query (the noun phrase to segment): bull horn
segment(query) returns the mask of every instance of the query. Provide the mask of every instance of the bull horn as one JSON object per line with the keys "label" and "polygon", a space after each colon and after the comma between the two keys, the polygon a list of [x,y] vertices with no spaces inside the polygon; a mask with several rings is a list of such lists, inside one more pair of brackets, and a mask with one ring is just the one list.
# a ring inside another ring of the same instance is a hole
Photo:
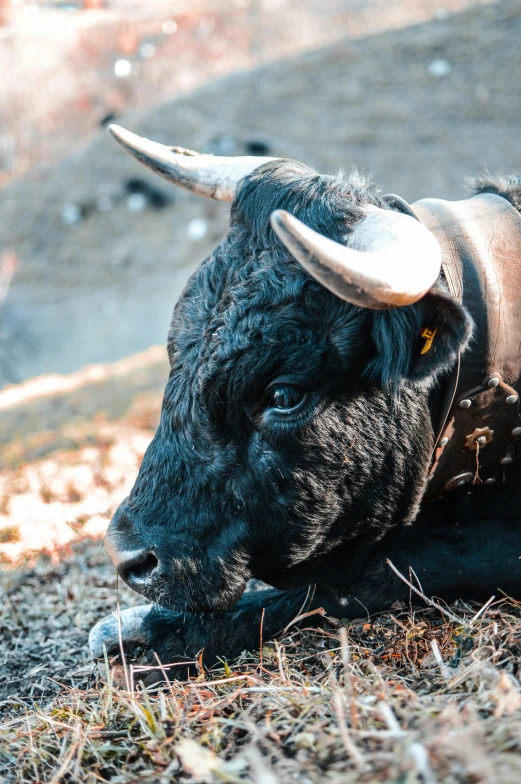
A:
{"label": "bull horn", "polygon": [[233,201],[239,181],[265,163],[277,159],[269,157],[244,156],[234,157],[225,157],[202,154],[179,147],[170,147],[139,136],[115,124],[111,124],[108,129],[118,143],[131,155],[153,171],[176,185],[196,194],[222,201]]}
{"label": "bull horn", "polygon": [[366,216],[348,237],[348,247],[336,242],[318,233],[284,210],[276,210],[271,217],[271,226],[292,255],[315,279],[339,297],[356,305],[372,309],[388,309],[412,304],[422,298],[430,289],[439,275],[441,266],[441,250],[434,236],[418,220],[400,213],[371,206],[366,209]]}

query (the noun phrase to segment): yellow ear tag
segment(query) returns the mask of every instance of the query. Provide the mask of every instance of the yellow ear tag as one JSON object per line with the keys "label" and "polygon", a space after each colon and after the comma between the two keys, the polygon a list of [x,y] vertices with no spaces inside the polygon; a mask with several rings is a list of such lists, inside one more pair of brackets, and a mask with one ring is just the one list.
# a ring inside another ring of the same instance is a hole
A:
{"label": "yellow ear tag", "polygon": [[421,337],[425,338],[425,343],[423,347],[420,352],[422,355],[426,353],[431,349],[437,330],[437,328],[431,329],[433,328],[425,327],[421,333]]}

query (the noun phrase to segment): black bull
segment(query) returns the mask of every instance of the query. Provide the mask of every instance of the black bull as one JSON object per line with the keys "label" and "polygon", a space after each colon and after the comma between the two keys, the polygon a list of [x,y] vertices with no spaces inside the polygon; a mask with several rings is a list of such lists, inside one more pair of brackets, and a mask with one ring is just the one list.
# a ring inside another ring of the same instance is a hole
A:
{"label": "black bull", "polygon": [[[321,605],[332,616],[356,617],[381,610],[410,597],[410,589],[389,565],[408,576],[412,567],[424,593],[451,600],[461,596],[484,600],[499,590],[521,597],[521,522],[519,512],[521,486],[518,463],[511,466],[504,482],[493,487],[478,484],[458,490],[433,503],[423,503],[434,440],[433,413],[438,385],[467,345],[472,326],[467,312],[444,292],[441,283],[414,305],[386,311],[371,310],[344,302],[310,277],[292,258],[270,228],[271,211],[282,207],[321,233],[340,242],[361,217],[364,204],[387,207],[373,187],[362,180],[320,176],[300,164],[281,162],[267,163],[244,180],[232,204],[230,230],[220,245],[193,275],[174,310],[168,341],[170,371],[158,430],[145,455],[135,487],[116,512],[106,538],[107,550],[126,583],[155,604],[123,612],[121,624],[128,653],[133,644],[143,660],[153,662],[154,650],[165,663],[191,658],[204,647],[206,663],[258,646],[261,616],[265,640],[280,631],[298,614]],[[100,621],[91,634],[92,655],[100,657],[103,644],[117,651],[119,638],[115,619]],[[477,190],[499,193],[520,208],[521,180],[511,177],[478,182]],[[441,329],[436,350],[421,354],[423,325]],[[243,593],[250,578],[261,579],[275,588]]]}

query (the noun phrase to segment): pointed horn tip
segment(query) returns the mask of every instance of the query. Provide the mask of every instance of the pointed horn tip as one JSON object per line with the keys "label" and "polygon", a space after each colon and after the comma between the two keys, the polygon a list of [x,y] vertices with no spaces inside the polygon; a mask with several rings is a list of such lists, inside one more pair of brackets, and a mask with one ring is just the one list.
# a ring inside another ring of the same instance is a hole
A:
{"label": "pointed horn tip", "polygon": [[282,209],[278,209],[273,211],[270,217],[270,222],[273,229],[280,237],[280,232],[284,232],[290,229],[292,223],[297,222],[297,219],[287,211]]}
{"label": "pointed horn tip", "polygon": [[112,137],[128,152],[135,155],[136,152],[144,152],[149,155],[153,153],[151,148],[164,146],[152,141],[147,138],[134,133],[119,125],[115,124],[109,124],[108,130]]}
{"label": "pointed horn tip", "polygon": [[110,134],[114,136],[118,136],[120,132],[120,131],[124,130],[122,127],[117,124],[112,123],[108,125],[107,129]]}
{"label": "pointed horn tip", "polygon": [[121,126],[117,124],[111,123],[107,129],[113,138],[120,143],[126,143],[130,137],[139,138],[134,134]]}

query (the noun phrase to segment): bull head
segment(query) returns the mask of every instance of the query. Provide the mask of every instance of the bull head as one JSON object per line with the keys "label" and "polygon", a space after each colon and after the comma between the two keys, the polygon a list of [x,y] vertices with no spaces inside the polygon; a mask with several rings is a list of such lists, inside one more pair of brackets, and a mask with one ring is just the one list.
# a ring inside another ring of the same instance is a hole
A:
{"label": "bull head", "polygon": [[[172,182],[200,195],[233,201],[229,231],[207,261],[200,265],[175,307],[168,342],[170,371],[158,430],[145,455],[133,490],[117,511],[107,531],[106,547],[119,574],[134,590],[160,605],[177,611],[218,612],[234,606],[252,575],[284,590],[330,579],[330,564],[342,554],[341,580],[354,580],[363,567],[368,547],[392,526],[413,520],[426,483],[433,438],[429,401],[431,386],[451,367],[469,339],[471,323],[462,306],[434,284],[440,268],[440,250],[430,233],[414,218],[390,211],[369,187],[318,174],[293,160],[213,157],[166,147],[112,126],[111,133],[136,158]],[[426,353],[419,344],[423,326],[437,332],[436,340]],[[134,616],[127,615],[122,628],[133,629]]]}
{"label": "bull head", "polygon": [[[413,304],[422,298],[434,284],[439,274],[441,265],[441,252],[436,239],[424,226],[410,216],[369,205],[364,218],[347,237],[347,245],[340,244],[318,233],[287,212],[276,210],[271,219],[273,229],[295,259],[320,283],[339,297],[353,304],[376,310],[384,310]],[[203,196],[224,201],[233,201],[239,182],[253,171],[274,158],[244,157],[215,157],[157,143],[134,134],[116,125],[111,125],[109,129],[113,136],[126,151],[153,171],[176,185]]]}

